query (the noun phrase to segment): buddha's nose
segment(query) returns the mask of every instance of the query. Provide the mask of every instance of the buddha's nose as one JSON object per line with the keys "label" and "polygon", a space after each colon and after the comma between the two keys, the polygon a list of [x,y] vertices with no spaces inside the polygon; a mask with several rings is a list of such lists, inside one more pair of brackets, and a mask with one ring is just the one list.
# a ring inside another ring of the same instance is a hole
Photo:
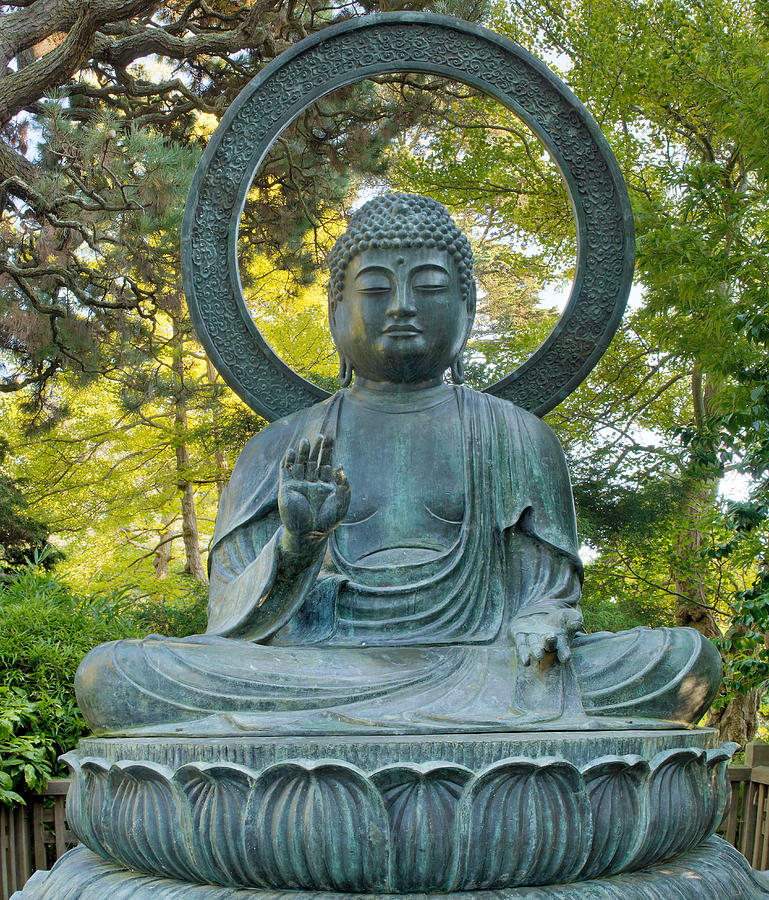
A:
{"label": "buddha's nose", "polygon": [[399,318],[406,318],[413,317],[416,313],[416,309],[412,292],[407,285],[396,284],[395,290],[393,292],[391,302],[387,310],[387,314],[392,317]]}

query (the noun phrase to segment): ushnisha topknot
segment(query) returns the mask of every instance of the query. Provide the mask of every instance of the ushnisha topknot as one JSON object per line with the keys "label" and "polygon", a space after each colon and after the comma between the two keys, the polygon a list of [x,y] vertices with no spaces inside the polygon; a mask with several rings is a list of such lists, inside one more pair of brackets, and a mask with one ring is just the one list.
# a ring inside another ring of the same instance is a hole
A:
{"label": "ushnisha topknot", "polygon": [[388,193],[373,198],[353,214],[348,223],[348,230],[338,238],[328,256],[330,274],[328,290],[330,307],[333,311],[342,296],[346,269],[353,256],[362,251],[372,249],[392,249],[416,247],[436,247],[452,254],[456,263],[463,297],[469,312],[475,312],[475,283],[473,277],[473,256],[468,239],[459,229],[444,206],[435,200],[416,194]]}

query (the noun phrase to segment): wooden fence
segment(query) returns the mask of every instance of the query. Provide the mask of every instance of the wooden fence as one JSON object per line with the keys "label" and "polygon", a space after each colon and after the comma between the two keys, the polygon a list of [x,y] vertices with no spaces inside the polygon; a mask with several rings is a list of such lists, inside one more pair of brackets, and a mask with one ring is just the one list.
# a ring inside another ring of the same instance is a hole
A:
{"label": "wooden fence", "polygon": [[[65,822],[65,799],[70,780],[58,779],[50,782],[43,794],[30,796],[25,807],[6,807],[0,804],[0,900],[6,900],[21,887],[36,869],[47,869],[77,841]],[[731,766],[728,770],[732,793],[729,812],[719,831],[725,839],[743,853],[754,868],[769,869],[769,766]]]}
{"label": "wooden fence", "polygon": [[68,779],[53,779],[41,794],[28,797],[26,806],[10,807],[0,804],[0,900],[7,900],[16,890],[20,890],[34,871],[38,869],[49,869],[58,858],[76,843],[76,839],[67,826],[65,819],[65,806],[66,794],[70,783]]}
{"label": "wooden fence", "polygon": [[722,826],[721,832],[724,838],[745,856],[754,868],[764,870],[769,869],[769,766],[731,766],[728,770],[731,787],[731,803],[729,812]]}

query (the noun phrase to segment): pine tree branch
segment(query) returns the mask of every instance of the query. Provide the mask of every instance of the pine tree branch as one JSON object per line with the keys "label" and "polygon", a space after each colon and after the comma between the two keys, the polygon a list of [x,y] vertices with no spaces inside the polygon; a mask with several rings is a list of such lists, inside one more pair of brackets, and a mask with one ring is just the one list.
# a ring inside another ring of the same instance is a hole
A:
{"label": "pine tree branch", "polygon": [[91,38],[95,30],[90,9],[87,4],[82,7],[76,20],[64,41],[31,65],[24,67],[12,74],[0,79],[0,126],[4,125],[30,102],[37,99],[64,80],[81,65],[86,56]]}

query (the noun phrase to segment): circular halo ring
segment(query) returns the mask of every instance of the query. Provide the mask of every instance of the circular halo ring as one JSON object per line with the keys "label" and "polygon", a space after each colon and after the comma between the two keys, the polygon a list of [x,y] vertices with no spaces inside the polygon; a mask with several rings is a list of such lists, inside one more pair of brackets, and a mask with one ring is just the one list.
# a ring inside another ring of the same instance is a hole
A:
{"label": "circular halo ring", "polygon": [[374,76],[410,71],[438,75],[470,85],[497,99],[522,119],[545,145],[565,180],[576,221],[577,269],[568,303],[550,335],[524,363],[485,390],[541,416],[555,407],[581,383],[605,351],[621,320],[632,280],[634,261],[633,221],[628,192],[618,165],[596,122],[572,92],[541,62],[519,46],[487,30],[458,19],[425,13],[395,12],[355,18],[329,27],[295,45],[274,60],[244,88],[229,108],[207,146],[194,177],[186,205],[182,233],[182,271],[189,310],[197,335],[222,377],[251,408],[271,421],[323,400],[330,394],[297,374],[276,355],[253,322],[243,296],[237,257],[238,227],[251,184],[265,156],[283,129],[311,104],[335,89]]}

